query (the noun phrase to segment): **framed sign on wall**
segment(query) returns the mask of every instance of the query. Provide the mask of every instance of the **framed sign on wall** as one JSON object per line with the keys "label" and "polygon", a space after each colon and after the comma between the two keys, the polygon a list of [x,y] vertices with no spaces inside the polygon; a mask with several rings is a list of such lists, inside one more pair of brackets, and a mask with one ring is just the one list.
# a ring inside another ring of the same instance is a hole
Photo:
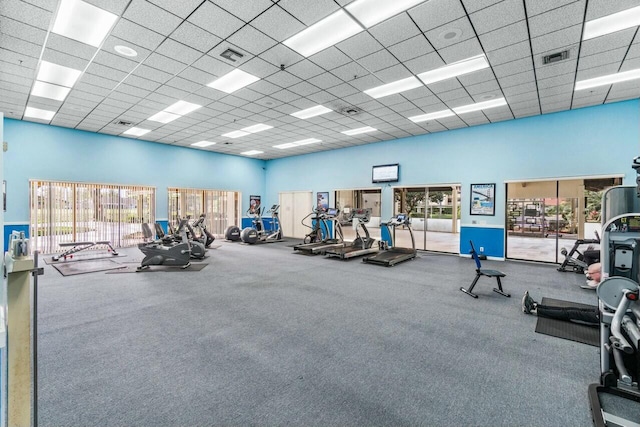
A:
{"label": "framed sign on wall", "polygon": [[470,215],[476,215],[495,216],[495,190],[496,184],[492,183],[490,184],[471,184],[471,198]]}

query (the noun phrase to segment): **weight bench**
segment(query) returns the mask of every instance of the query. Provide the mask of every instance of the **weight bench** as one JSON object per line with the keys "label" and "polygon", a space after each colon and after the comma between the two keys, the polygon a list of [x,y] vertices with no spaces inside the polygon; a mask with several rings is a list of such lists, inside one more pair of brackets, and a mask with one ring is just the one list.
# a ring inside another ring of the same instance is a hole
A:
{"label": "weight bench", "polygon": [[69,258],[73,258],[73,254],[90,248],[97,245],[104,245],[108,246],[108,250],[112,255],[117,256],[118,252],[114,249],[109,241],[96,241],[94,242],[88,241],[84,242],[75,242],[59,243],[59,247],[71,247],[64,252],[58,255],[53,256],[52,259],[53,261],[57,261],[61,258],[65,259]]}
{"label": "weight bench", "polygon": [[471,249],[471,254],[476,264],[476,276],[471,285],[467,290],[463,287],[459,287],[461,291],[473,297],[474,298],[478,298],[478,295],[474,294],[472,291],[481,276],[492,277],[497,278],[498,288],[493,288],[493,291],[502,295],[506,297],[510,297],[510,294],[505,293],[502,287],[501,278],[507,276],[502,272],[497,270],[483,269],[479,258],[472,241],[470,241]]}

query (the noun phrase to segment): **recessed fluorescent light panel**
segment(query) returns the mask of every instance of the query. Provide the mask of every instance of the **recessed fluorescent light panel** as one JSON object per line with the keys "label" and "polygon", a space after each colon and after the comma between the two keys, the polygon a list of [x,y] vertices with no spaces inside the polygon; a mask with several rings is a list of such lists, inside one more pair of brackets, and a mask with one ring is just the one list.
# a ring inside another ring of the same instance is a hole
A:
{"label": "recessed fluorescent light panel", "polygon": [[275,148],[284,149],[291,148],[299,146],[306,145],[314,143],[321,142],[321,140],[314,138],[309,138],[307,139],[278,145],[272,146]]}
{"label": "recessed fluorescent light panel", "polygon": [[90,45],[95,47],[99,47],[111,29],[118,17],[114,14],[82,1],[78,0],[61,0],[53,27],[52,32]]}
{"label": "recessed fluorescent light panel", "polygon": [[342,133],[350,136],[365,133],[376,131],[378,129],[368,126],[365,127],[363,127],[344,131],[340,132]]}
{"label": "recessed fluorescent light panel", "polygon": [[122,133],[126,135],[141,136],[151,131],[151,130],[141,128],[133,127]]}
{"label": "recessed fluorescent light panel", "polygon": [[191,146],[201,147],[205,147],[213,145],[217,144],[215,143],[217,142],[203,141],[198,141],[200,142],[192,143]]}
{"label": "recessed fluorescent light panel", "polygon": [[274,127],[269,125],[263,124],[257,124],[248,127],[242,128],[241,131],[242,131],[250,133],[255,133],[259,132],[273,128]]}
{"label": "recessed fluorescent light panel", "polygon": [[67,87],[71,87],[75,84],[81,73],[81,71],[42,60],[40,65],[36,80],[42,81]]}
{"label": "recessed fluorescent light panel", "polygon": [[488,68],[489,64],[485,56],[486,55],[480,55],[443,66],[433,70],[419,74],[418,76],[422,82],[426,85],[452,78],[469,73],[483,69]]}
{"label": "recessed fluorescent light panel", "polygon": [[640,25],[640,6],[639,6],[586,22],[584,27],[583,40],[586,40],[622,30]]}
{"label": "recessed fluorescent light panel", "polygon": [[575,89],[576,91],[600,86],[609,85],[616,83],[632,80],[640,78],[640,69],[636,69],[627,71],[599,77],[580,81],[576,82]]}
{"label": "recessed fluorescent light panel", "polygon": [[400,13],[426,0],[357,0],[345,7],[361,24],[368,28],[374,25]]}
{"label": "recessed fluorescent light panel", "polygon": [[347,13],[342,10],[338,11],[282,42],[286,45],[303,56],[308,57],[356,34],[364,29],[350,17]]}
{"label": "recessed fluorescent light panel", "polygon": [[54,111],[44,110],[32,107],[26,107],[24,114],[25,117],[29,117],[39,119],[46,120],[50,120],[54,117],[55,113]]}
{"label": "recessed fluorescent light panel", "polygon": [[206,85],[207,86],[224,92],[229,94],[234,92],[261,79],[239,69],[236,69]]}
{"label": "recessed fluorescent light panel", "polygon": [[447,109],[448,110],[443,110],[431,113],[408,117],[408,119],[416,123],[421,122],[443,118],[453,116],[456,114],[452,111]]}
{"label": "recessed fluorescent light panel", "polygon": [[402,92],[413,89],[424,85],[414,76],[406,78],[366,90],[365,89],[364,93],[374,98],[379,98]]}
{"label": "recessed fluorescent light panel", "polygon": [[163,110],[173,114],[182,115],[186,115],[193,111],[195,111],[203,106],[196,104],[187,102],[182,100],[177,102],[166,108]]}
{"label": "recessed fluorescent light panel", "polygon": [[221,135],[223,137],[234,138],[238,138],[244,136],[249,135],[249,132],[245,132],[240,130],[235,130],[237,131],[234,131]]}
{"label": "recessed fluorescent light panel", "polygon": [[175,120],[181,117],[180,115],[170,113],[164,110],[160,112],[159,112],[148,118],[148,120],[163,123],[165,124]]}
{"label": "recessed fluorescent light panel", "polygon": [[70,91],[70,88],[56,85],[40,81],[36,81],[31,92],[31,95],[52,99],[59,101],[63,101],[66,97]]}
{"label": "recessed fluorescent light panel", "polygon": [[321,105],[316,106],[290,114],[297,118],[302,119],[306,119],[327,113],[332,111],[334,111],[330,109]]}
{"label": "recessed fluorescent light panel", "polygon": [[262,152],[264,151],[253,150],[248,151],[242,152],[239,154],[244,155],[251,156],[264,153]]}
{"label": "recessed fluorescent light panel", "polygon": [[506,99],[502,98],[497,99],[458,107],[452,110],[457,114],[461,114],[502,106],[507,105]]}

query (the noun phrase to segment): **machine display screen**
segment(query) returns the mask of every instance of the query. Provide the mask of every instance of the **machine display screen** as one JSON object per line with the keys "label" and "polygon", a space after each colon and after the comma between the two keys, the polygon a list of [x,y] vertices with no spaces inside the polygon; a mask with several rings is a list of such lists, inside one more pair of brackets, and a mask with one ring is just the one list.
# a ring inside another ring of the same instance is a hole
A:
{"label": "machine display screen", "polygon": [[398,215],[397,216],[397,220],[400,222],[405,221],[406,217],[404,214],[400,214]]}
{"label": "machine display screen", "polygon": [[333,208],[329,208],[327,212],[327,215],[332,216],[336,216],[337,214],[337,209]]}

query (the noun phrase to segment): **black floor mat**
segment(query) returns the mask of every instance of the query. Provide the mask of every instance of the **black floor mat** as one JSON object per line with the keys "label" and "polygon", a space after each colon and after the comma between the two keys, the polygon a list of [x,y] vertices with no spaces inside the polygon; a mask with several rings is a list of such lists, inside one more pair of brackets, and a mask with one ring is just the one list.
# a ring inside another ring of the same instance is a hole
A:
{"label": "black floor mat", "polygon": [[80,262],[57,263],[50,265],[60,272],[64,276],[68,276],[102,271],[122,269],[127,268],[122,264],[120,264],[110,259],[100,259],[96,260],[85,260]]}
{"label": "black floor mat", "polygon": [[112,271],[109,271],[105,274],[137,273],[154,272],[164,271],[165,272],[169,272],[176,271],[174,272],[189,271],[200,271],[205,268],[209,264],[205,263],[192,263],[188,268],[182,268],[179,266],[155,265],[148,266],[150,267],[143,270],[137,271],[137,266],[126,265],[126,268],[116,270]]}
{"label": "black floor mat", "polygon": [[109,259],[122,257],[126,257],[126,254],[120,254],[116,255],[109,253],[94,253],[92,254],[87,254],[75,255],[66,259],[61,259],[55,262],[52,258],[52,255],[47,255],[40,257],[44,262],[49,265],[65,263],[71,263],[75,262],[88,261]]}
{"label": "black floor mat", "polygon": [[[599,328],[566,321],[559,320],[542,317],[538,317],[535,332],[561,338],[578,342],[598,347],[600,345],[599,332]],[[594,306],[548,298],[542,298],[541,305],[558,306],[566,306],[590,308],[595,308]]]}

